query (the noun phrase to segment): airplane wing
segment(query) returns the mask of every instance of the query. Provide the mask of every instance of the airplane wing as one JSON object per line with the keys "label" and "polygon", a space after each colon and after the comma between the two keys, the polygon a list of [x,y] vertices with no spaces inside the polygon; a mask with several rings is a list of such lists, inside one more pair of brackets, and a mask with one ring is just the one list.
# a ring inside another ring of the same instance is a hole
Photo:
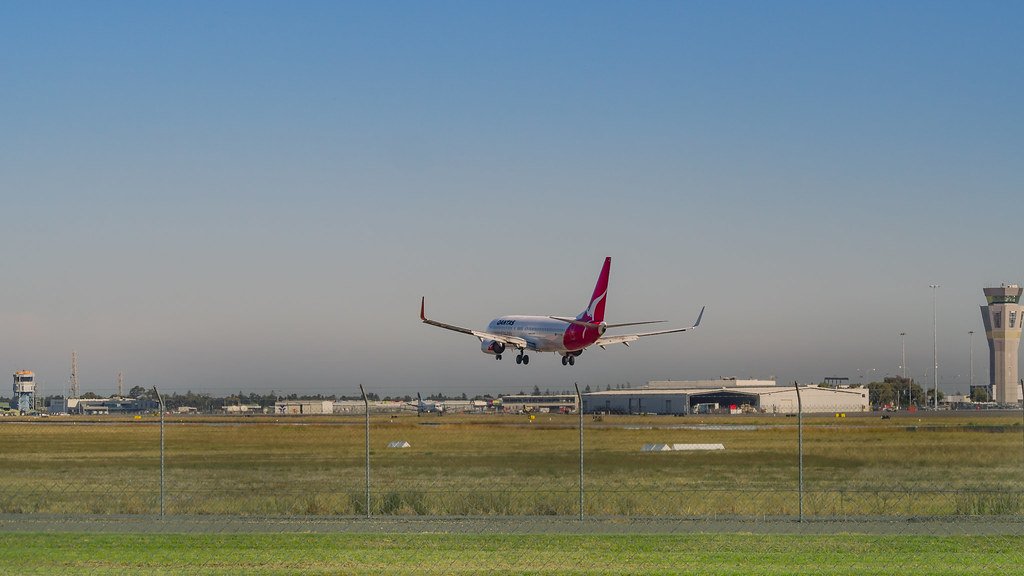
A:
{"label": "airplane wing", "polygon": [[643,337],[673,333],[684,332],[696,328],[700,325],[704,311],[703,306],[695,323],[691,327],[651,332],[611,336],[604,336],[596,341],[595,344],[603,349],[610,345],[617,344],[622,344],[628,347],[630,342],[636,341]]}
{"label": "airplane wing", "polygon": [[425,315],[425,296],[421,301],[421,308],[420,317],[422,322],[434,326],[461,333],[472,335],[481,340],[492,340],[521,349],[527,348],[528,344],[525,339],[517,337],[494,334],[444,323],[428,319]]}

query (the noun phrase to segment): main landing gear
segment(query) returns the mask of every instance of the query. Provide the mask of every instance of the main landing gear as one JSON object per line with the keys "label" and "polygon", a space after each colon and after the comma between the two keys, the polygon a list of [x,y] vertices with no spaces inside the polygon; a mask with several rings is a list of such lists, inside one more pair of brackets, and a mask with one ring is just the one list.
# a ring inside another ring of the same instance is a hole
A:
{"label": "main landing gear", "polygon": [[561,359],[563,366],[568,365],[574,365],[575,363],[575,356],[562,356],[562,359]]}
{"label": "main landing gear", "polygon": [[522,350],[516,357],[516,363],[525,365],[529,364],[529,356],[525,354]]}

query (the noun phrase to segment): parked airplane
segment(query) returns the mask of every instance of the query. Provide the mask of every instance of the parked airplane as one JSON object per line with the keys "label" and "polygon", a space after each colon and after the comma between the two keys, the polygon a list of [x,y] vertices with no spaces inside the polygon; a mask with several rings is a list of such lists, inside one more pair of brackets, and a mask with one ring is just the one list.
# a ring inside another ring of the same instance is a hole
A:
{"label": "parked airplane", "polygon": [[703,306],[695,323],[689,327],[642,333],[609,336],[605,336],[606,329],[666,322],[662,320],[654,321],[609,324],[604,321],[611,257],[606,257],[592,296],[586,309],[574,318],[557,316],[502,316],[491,321],[485,331],[474,330],[431,320],[425,316],[425,296],[421,301],[420,318],[424,323],[446,329],[475,336],[480,340],[482,353],[494,355],[499,361],[507,347],[517,349],[516,364],[529,364],[529,351],[542,352],[551,352],[561,355],[563,365],[574,365],[576,357],[580,356],[585,348],[596,344],[604,350],[606,346],[620,343],[626,345],[643,337],[687,331],[699,326],[704,312]]}

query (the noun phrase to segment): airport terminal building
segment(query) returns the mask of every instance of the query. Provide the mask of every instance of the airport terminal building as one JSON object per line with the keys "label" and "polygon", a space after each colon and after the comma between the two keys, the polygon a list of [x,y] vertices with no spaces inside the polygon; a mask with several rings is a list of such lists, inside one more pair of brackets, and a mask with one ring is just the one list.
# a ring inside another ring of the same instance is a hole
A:
{"label": "airport terminal building", "polygon": [[[774,380],[742,380],[728,379],[697,381],[651,381],[645,388],[591,392],[582,395],[584,413],[631,414],[659,414],[678,415],[708,413],[744,413],[792,414],[797,412],[798,402],[795,387],[777,386]],[[816,386],[800,386],[800,395],[804,413],[865,412],[869,410],[868,390],[863,388],[851,389],[824,388]]]}

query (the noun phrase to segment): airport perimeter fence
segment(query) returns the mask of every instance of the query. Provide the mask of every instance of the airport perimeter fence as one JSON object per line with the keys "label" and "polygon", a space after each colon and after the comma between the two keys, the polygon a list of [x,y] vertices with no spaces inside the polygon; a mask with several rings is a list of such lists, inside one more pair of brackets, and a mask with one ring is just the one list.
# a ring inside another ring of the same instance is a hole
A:
{"label": "airport perimeter fence", "polygon": [[[729,554],[747,555],[739,543],[755,534],[752,548],[767,563],[784,560],[800,549],[800,566],[823,565],[830,571],[784,570],[777,573],[864,573],[876,560],[857,556],[857,549],[899,555],[878,566],[877,573],[1020,574],[1024,569],[1024,415],[1021,411],[848,413],[838,410],[826,413],[661,416],[570,414],[364,414],[341,417],[220,417],[148,415],[138,419],[56,418],[0,422],[0,533],[69,532],[111,537],[114,549],[126,534],[144,540],[146,534],[243,536],[324,533],[347,536],[341,550],[325,550],[340,573],[383,573],[382,557],[414,574],[545,572],[545,566],[559,566],[562,573],[591,573],[601,558],[616,558],[614,566],[600,565],[603,573],[675,572],[668,565],[687,564],[689,573],[746,573],[700,569],[692,563],[728,564]],[[242,559],[226,560],[194,542],[163,559],[230,574]],[[309,560],[296,557],[279,561],[302,572]],[[290,541],[301,556],[305,540]],[[856,563],[837,565],[847,552]]]}

